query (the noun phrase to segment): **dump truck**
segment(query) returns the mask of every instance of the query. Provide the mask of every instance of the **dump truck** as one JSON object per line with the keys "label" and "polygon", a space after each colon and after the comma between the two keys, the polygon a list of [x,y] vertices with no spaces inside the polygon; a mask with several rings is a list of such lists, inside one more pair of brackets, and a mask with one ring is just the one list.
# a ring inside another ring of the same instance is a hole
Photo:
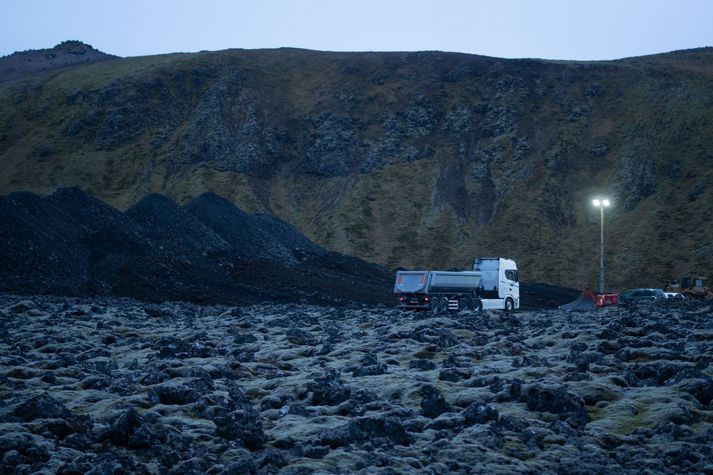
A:
{"label": "dump truck", "polygon": [[507,311],[518,309],[520,305],[518,269],[514,260],[500,257],[482,257],[473,259],[472,270],[462,271],[445,271],[429,270],[397,271],[394,292],[398,297],[398,308],[430,310],[435,313],[466,310],[501,309]]}

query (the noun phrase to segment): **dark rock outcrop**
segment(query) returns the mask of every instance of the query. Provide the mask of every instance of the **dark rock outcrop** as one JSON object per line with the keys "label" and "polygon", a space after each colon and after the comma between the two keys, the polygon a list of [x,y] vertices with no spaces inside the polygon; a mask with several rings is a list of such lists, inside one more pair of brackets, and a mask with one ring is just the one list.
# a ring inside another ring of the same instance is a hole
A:
{"label": "dark rock outcrop", "polygon": [[435,418],[444,413],[452,410],[451,406],[446,401],[438,389],[430,385],[426,385],[421,388],[421,410],[423,415],[430,418]]}
{"label": "dark rock outcrop", "polygon": [[521,400],[527,404],[528,409],[535,411],[545,411],[563,416],[569,422],[575,427],[581,427],[587,424],[589,420],[582,398],[568,391],[566,386],[551,387],[542,385],[531,385],[523,390],[521,396]]}
{"label": "dark rock outcrop", "polygon": [[324,445],[334,448],[341,447],[351,444],[361,444],[368,442],[374,446],[379,446],[385,444],[390,445],[395,444],[407,446],[413,442],[413,437],[408,433],[397,419],[386,417],[363,417],[355,419],[343,426],[325,432],[320,435],[320,442]]}
{"label": "dark rock outcrop", "polygon": [[78,41],[64,41],[51,48],[45,49],[21,51],[0,58],[0,83],[28,77],[41,72],[67,67],[98,62],[116,58],[115,56],[98,51],[91,46]]}
{"label": "dark rock outcrop", "polygon": [[89,417],[76,414],[69,410],[60,402],[45,392],[17,405],[8,415],[4,416],[4,420],[10,422],[14,421],[27,422],[39,421],[42,430],[58,438],[63,438],[70,434],[76,433],[85,434],[91,430],[92,423]]}
{"label": "dark rock outcrop", "polygon": [[213,416],[213,421],[216,425],[216,435],[229,440],[241,442],[246,447],[252,449],[259,449],[265,442],[265,436],[262,427],[262,422],[258,413],[251,406],[244,404],[240,404],[231,411],[222,412],[220,411]]}
{"label": "dark rock outcrop", "polygon": [[478,402],[473,402],[463,412],[466,424],[485,424],[491,422],[497,422],[500,417],[496,408],[490,405]]}
{"label": "dark rock outcrop", "polygon": [[308,385],[307,389],[312,392],[311,402],[315,405],[337,405],[349,399],[352,393],[351,389],[340,382],[340,372],[330,369],[316,378],[313,382]]}

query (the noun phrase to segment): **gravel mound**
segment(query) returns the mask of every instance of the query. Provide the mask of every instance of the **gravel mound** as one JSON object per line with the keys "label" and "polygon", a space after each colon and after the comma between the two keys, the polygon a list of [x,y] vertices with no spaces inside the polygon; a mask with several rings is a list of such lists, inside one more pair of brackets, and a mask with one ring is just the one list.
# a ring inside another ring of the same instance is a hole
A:
{"label": "gravel mound", "polygon": [[29,193],[15,193],[0,199],[0,290],[14,293],[82,296],[97,295],[125,296],[152,301],[181,300],[202,303],[250,304],[264,301],[333,303],[363,302],[372,303],[387,302],[390,296],[392,274],[382,267],[327,251],[310,241],[289,224],[268,215],[249,215],[215,194],[204,194],[182,208],[163,195],[151,194],[123,213],[109,206],[77,188],[61,189],[45,198]]}
{"label": "gravel mound", "polygon": [[152,193],[126,211],[125,215],[143,228],[143,234],[157,249],[160,255],[167,257],[190,255],[209,255],[228,251],[231,247],[223,239],[185,210],[163,195]]}
{"label": "gravel mound", "polygon": [[[282,236],[268,228],[260,227],[261,220],[245,213],[223,198],[213,193],[205,193],[187,204],[184,208],[203,224],[211,229],[229,244],[235,254],[249,260],[253,260],[258,258],[275,260],[288,264],[293,264],[295,260],[293,255],[289,251],[290,240],[295,236]],[[302,240],[307,239],[301,236]]]}
{"label": "gravel mound", "polygon": [[65,220],[62,212],[48,200],[27,192],[18,192],[0,198],[0,260],[3,264],[0,268],[0,287],[5,290],[27,290],[31,292],[48,292],[55,291],[62,294],[77,295],[81,293],[88,278],[88,252],[80,242],[81,233],[72,223]]}

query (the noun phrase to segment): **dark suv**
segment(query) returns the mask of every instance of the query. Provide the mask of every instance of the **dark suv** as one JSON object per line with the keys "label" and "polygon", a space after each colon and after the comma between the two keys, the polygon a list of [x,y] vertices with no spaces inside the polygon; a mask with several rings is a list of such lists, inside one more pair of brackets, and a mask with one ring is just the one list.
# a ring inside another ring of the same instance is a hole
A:
{"label": "dark suv", "polygon": [[663,290],[655,288],[638,288],[626,290],[619,295],[619,303],[648,301],[663,300],[667,298]]}

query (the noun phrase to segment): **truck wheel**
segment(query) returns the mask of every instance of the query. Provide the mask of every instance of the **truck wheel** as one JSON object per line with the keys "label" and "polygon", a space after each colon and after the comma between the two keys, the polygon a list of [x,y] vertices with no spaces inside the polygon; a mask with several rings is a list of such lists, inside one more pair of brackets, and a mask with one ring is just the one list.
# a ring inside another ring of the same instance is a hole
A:
{"label": "truck wheel", "polygon": [[513,298],[508,297],[505,301],[505,306],[504,308],[505,312],[509,312],[513,310],[514,308],[514,303],[512,299]]}
{"label": "truck wheel", "polygon": [[442,313],[446,313],[448,312],[449,300],[447,297],[443,297],[440,301],[440,310]]}
{"label": "truck wheel", "polygon": [[437,297],[433,297],[430,303],[430,309],[433,314],[435,314],[439,313],[440,309],[440,299]]}
{"label": "truck wheel", "polygon": [[483,305],[481,300],[479,299],[474,299],[473,302],[472,307],[474,311],[478,312],[482,310],[483,309]]}

